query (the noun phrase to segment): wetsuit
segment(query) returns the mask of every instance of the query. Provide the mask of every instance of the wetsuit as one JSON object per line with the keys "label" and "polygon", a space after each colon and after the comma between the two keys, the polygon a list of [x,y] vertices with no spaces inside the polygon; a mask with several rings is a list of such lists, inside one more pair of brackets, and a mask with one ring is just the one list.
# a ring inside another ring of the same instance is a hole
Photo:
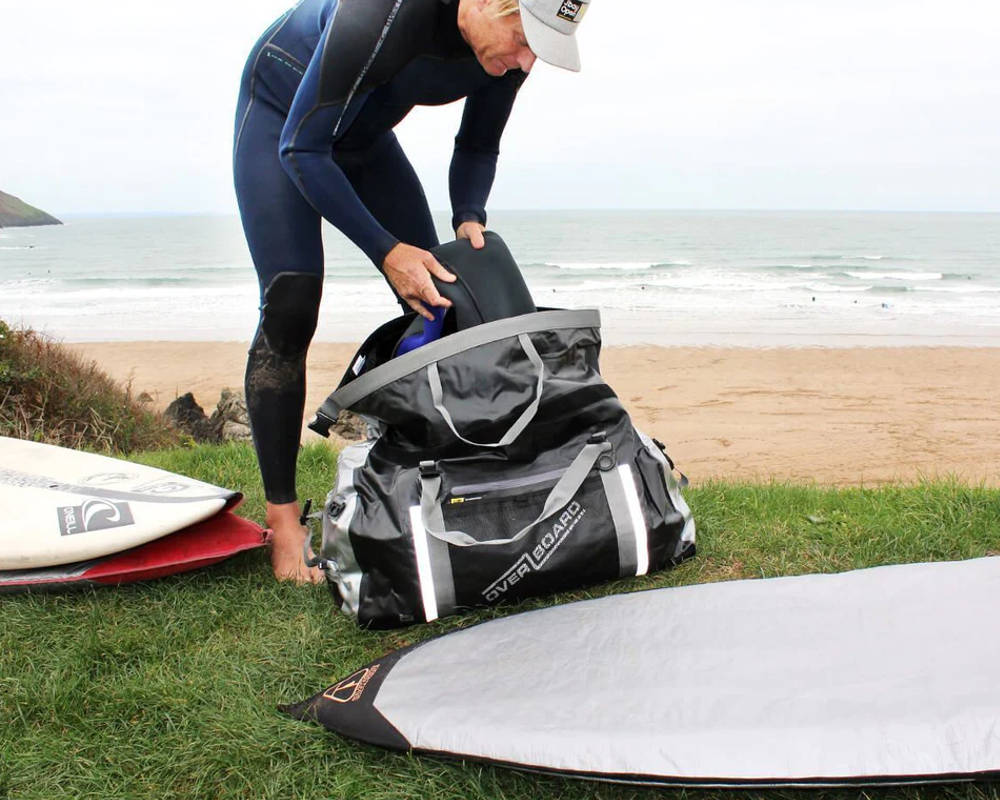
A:
{"label": "wetsuit", "polygon": [[236,117],[234,176],[242,222],[261,287],[261,318],[249,355],[246,376],[247,404],[267,499],[275,504],[295,501],[295,468],[305,395],[305,355],[316,325],[322,287],[323,257],[320,223],[323,216],[360,247],[380,270],[387,253],[400,241],[428,250],[438,242],[423,189],[392,130],[415,105],[439,105],[467,97],[448,176],[454,227],[470,219],[486,223],[485,204],[494,178],[499,140],[525,73],[514,70],[499,78],[486,74],[457,30],[457,0],[304,0],[271,25],[254,46],[243,74]]}

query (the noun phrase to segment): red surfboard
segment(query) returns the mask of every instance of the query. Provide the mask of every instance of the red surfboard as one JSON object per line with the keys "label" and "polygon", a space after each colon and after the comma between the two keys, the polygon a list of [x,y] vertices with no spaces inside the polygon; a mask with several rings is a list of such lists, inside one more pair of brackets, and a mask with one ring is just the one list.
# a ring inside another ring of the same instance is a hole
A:
{"label": "red surfboard", "polygon": [[219,562],[239,553],[264,546],[269,541],[269,533],[253,522],[225,510],[210,518],[130,550],[91,560],[43,568],[0,571],[0,592],[36,589],[57,589],[91,585],[116,585],[152,579],[192,570]]}

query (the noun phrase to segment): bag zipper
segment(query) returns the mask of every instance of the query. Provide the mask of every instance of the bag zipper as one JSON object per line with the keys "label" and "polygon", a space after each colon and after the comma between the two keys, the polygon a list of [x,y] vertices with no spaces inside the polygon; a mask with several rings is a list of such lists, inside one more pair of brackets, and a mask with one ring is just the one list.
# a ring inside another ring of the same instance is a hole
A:
{"label": "bag zipper", "polygon": [[451,487],[449,494],[454,495],[458,494],[463,495],[480,492],[500,491],[510,489],[520,488],[559,479],[565,470],[558,469],[523,477],[482,483],[458,485]]}

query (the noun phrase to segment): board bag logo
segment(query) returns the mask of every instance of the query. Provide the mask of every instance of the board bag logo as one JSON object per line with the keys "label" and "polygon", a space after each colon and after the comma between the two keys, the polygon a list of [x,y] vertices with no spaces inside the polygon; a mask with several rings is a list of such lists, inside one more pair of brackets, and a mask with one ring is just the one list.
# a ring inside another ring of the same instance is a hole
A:
{"label": "board bag logo", "polygon": [[541,569],[551,556],[577,525],[586,512],[579,502],[573,501],[567,506],[558,519],[531,550],[522,554],[515,563],[481,593],[485,600],[492,603],[498,600],[524,577]]}
{"label": "board bag logo", "polygon": [[380,664],[375,664],[369,667],[361,669],[329,688],[323,693],[323,697],[334,702],[343,703],[354,702],[360,698],[370,680],[379,669]]}
{"label": "board bag logo", "polygon": [[574,23],[578,22],[582,15],[584,4],[575,0],[564,0],[561,5],[557,13],[557,17]]}
{"label": "board bag logo", "polygon": [[57,507],[60,533],[64,536],[125,526],[134,524],[134,519],[128,503],[95,498],[84,501],[80,506]]}

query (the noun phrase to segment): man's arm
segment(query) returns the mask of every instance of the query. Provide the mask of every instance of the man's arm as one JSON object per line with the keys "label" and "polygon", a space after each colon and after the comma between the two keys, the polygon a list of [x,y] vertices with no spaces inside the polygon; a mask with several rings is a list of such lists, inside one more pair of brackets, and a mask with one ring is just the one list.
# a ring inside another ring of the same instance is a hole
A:
{"label": "man's arm", "polygon": [[485,207],[494,180],[501,136],[510,114],[515,97],[527,75],[516,69],[493,81],[467,98],[459,131],[455,139],[455,146],[449,173],[449,187],[453,212],[452,227],[456,231],[469,229],[462,223],[476,223],[485,227],[487,218]]}
{"label": "man's arm", "polygon": [[382,0],[372,0],[366,3],[340,3],[327,25],[295,95],[279,143],[279,156],[285,171],[309,203],[324,217],[353,241],[378,267],[382,267],[387,253],[399,243],[369,212],[332,156],[333,143],[350,125],[367,97],[362,88],[366,72],[380,53],[385,37],[385,30],[397,22],[392,16],[393,3]]}

